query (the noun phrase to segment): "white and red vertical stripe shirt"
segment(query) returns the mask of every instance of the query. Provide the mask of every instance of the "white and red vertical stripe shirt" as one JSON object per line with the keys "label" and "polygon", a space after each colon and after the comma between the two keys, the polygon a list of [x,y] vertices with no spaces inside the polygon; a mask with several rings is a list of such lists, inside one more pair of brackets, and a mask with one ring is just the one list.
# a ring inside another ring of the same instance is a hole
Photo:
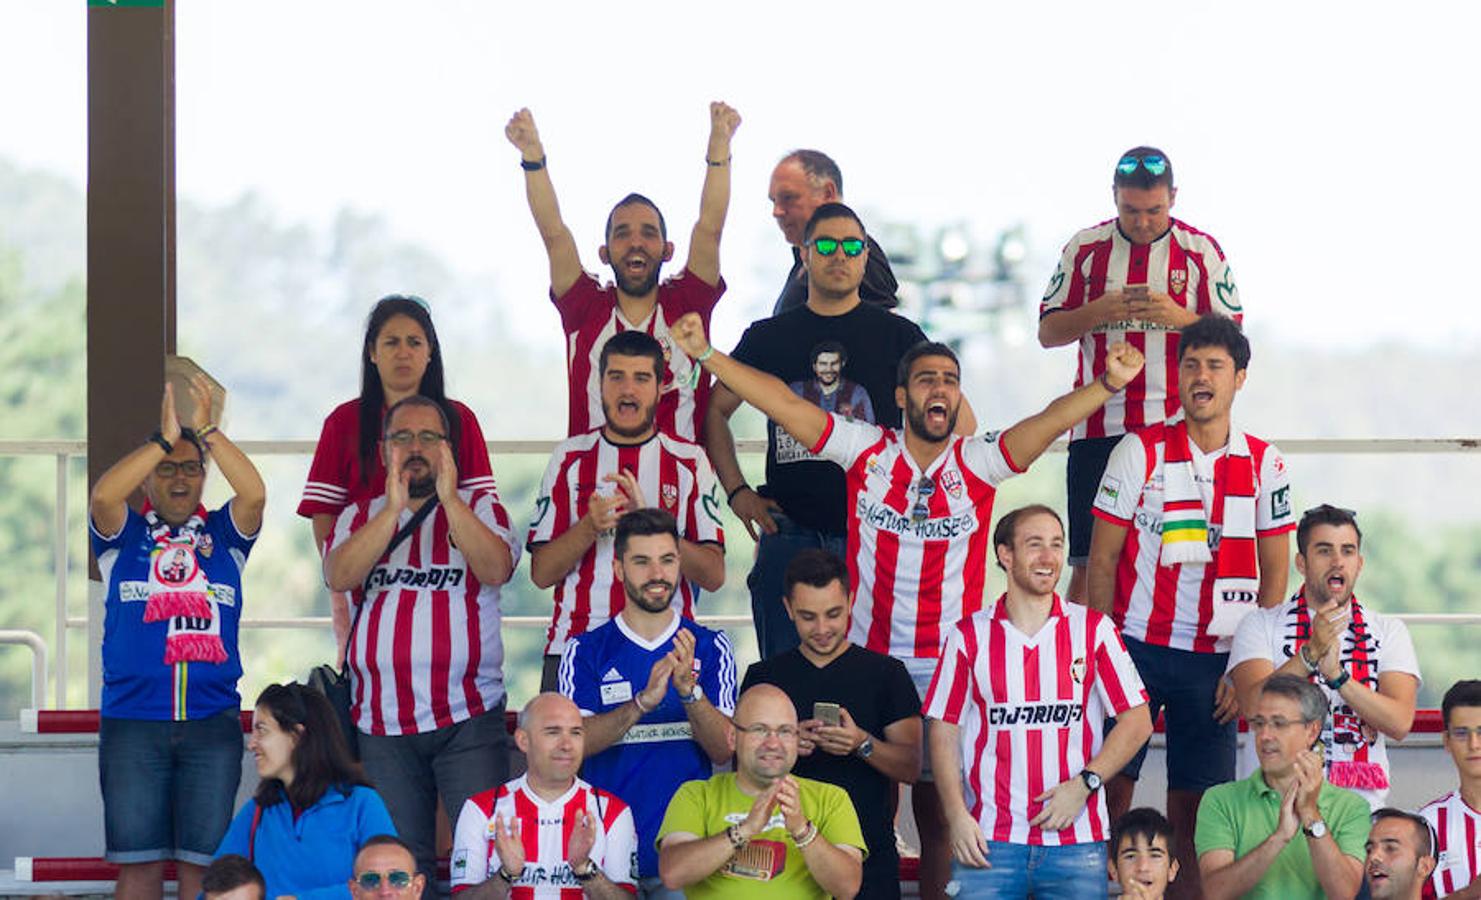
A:
{"label": "white and red vertical stripe shirt", "polygon": [[[656,307],[643,322],[632,323],[623,319],[615,285],[603,285],[589,273],[584,273],[561,297],[551,297],[560,315],[565,338],[568,369],[568,435],[581,435],[604,423],[600,386],[600,353],[607,340],[620,331],[639,330],[654,336],[663,348],[666,363],[657,413],[657,429],[694,442],[701,434],[712,377],[697,366],[669,336],[669,326],[690,311],[700,315],[708,332],[711,311],[726,287],[723,279],[711,286],[686,268],[680,275],[658,284]],[[697,385],[689,386],[694,373],[698,375]]]}
{"label": "white and red vertical stripe shirt", "polygon": [[1437,866],[1430,880],[1436,896],[1443,897],[1461,890],[1481,879],[1481,812],[1468,806],[1459,790],[1455,790],[1421,808],[1420,813],[1435,830],[1437,841]]}
{"label": "white and red vertical stripe shirt", "polygon": [[997,485],[1022,471],[1009,456],[996,433],[965,438],[953,434],[945,451],[922,473],[905,448],[903,432],[830,414],[824,433],[810,452],[839,464],[845,470],[848,502],[847,551],[851,582],[857,587],[849,639],[872,651],[901,658],[936,658],[951,627],[981,608],[990,541],[989,530]]}
{"label": "white and red vertical stripe shirt", "polygon": [[[1165,427],[1155,426],[1122,438],[1111,454],[1091,508],[1096,517],[1127,529],[1127,536],[1116,569],[1113,615],[1126,636],[1156,646],[1207,653],[1229,651],[1232,638],[1208,633],[1213,614],[1213,592],[1225,494],[1226,447],[1206,454],[1190,440],[1194,476],[1203,498],[1214,562],[1165,565],[1161,563],[1161,533],[1163,520]],[[1255,531],[1258,538],[1294,531],[1297,519],[1292,509],[1288,471],[1278,450],[1264,440],[1246,434],[1255,480]]]}
{"label": "white and red vertical stripe shirt", "polygon": [[[1217,241],[1174,218],[1167,233],[1149,245],[1135,245],[1122,234],[1115,219],[1078,232],[1065,247],[1060,262],[1041,302],[1040,317],[1062,310],[1074,310],[1108,293],[1133,285],[1144,285],[1151,291],[1165,293],[1183,307],[1200,315],[1219,314],[1242,321],[1242,308],[1233,277]],[[1169,328],[1144,321],[1118,321],[1099,326],[1080,337],[1075,387],[1091,382],[1105,372],[1108,347],[1124,340],[1146,355],[1147,365],[1123,390],[1072,429],[1071,440],[1115,436],[1166,420],[1177,411],[1177,333]]]}
{"label": "white and red vertical stripe shirt", "polygon": [[[535,515],[528,534],[529,550],[552,540],[580,522],[594,493],[609,497],[619,488],[602,477],[627,470],[636,476],[645,504],[673,514],[682,540],[723,545],[724,537],[719,517],[722,499],[703,448],[660,432],[643,444],[621,445],[608,441],[600,429],[562,441],[555,449],[541,483]],[[623,586],[612,570],[616,535],[602,534],[577,564],[555,588],[553,621],[547,636],[546,654],[561,654],[568,638],[597,628],[618,614],[626,600]],[[684,578],[678,587],[684,616],[692,618],[696,587]]]}
{"label": "white and red vertical stripe shirt", "polygon": [[526,865],[509,892],[511,900],[580,900],[586,895],[571,871],[569,845],[578,812],[586,811],[596,823],[596,837],[589,857],[609,880],[631,893],[636,893],[636,834],[632,812],[622,800],[577,778],[565,794],[547,803],[529,788],[526,775],[467,799],[457,819],[450,862],[450,881],[453,894],[476,886],[493,877],[501,865],[495,842],[497,816],[503,818],[506,827],[518,820]]}
{"label": "white and red vertical stripe shirt", "polygon": [[[346,657],[354,688],[351,714],[361,732],[375,735],[420,734],[449,726],[489,711],[504,699],[500,626],[499,586],[481,584],[452,540],[446,512],[440,503],[411,535],[374,565],[362,589],[351,593],[359,612]],[[516,566],[521,548],[513,539],[507,514],[492,490],[458,491],[480,522],[508,545]],[[385,507],[384,495],[345,507],[325,546],[325,558]],[[406,509],[398,523],[403,527],[414,513]]]}
{"label": "white and red vertical stripe shirt", "polygon": [[924,715],[959,726],[966,804],[988,840],[1031,845],[1067,845],[1107,840],[1109,824],[1103,791],[1094,792],[1076,820],[1062,831],[1046,831],[1028,824],[1044,807],[1032,799],[1058,784],[1076,778],[1100,750],[1104,720],[1148,702],[1140,677],[1111,620],[1098,612],[1055,596],[1048,619],[1034,635],[1025,635],[1009,621],[1005,597],[959,624],[951,633],[924,701]]}

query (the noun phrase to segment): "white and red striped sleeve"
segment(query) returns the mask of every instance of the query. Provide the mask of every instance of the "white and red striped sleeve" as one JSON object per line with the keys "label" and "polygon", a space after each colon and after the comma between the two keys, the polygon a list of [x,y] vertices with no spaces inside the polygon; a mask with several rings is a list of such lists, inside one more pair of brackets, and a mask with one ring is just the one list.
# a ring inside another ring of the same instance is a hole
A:
{"label": "white and red striped sleeve", "polygon": [[526,545],[530,549],[554,539],[568,529],[572,523],[571,518],[570,487],[568,480],[570,455],[564,442],[557,446],[543,475],[537,496],[535,513],[529,528]]}
{"label": "white and red striped sleeve", "polygon": [[355,415],[343,410],[343,405],[334,410],[325,420],[314,453],[297,513],[304,517],[325,514],[335,515],[341,512],[349,502],[351,473],[351,463],[358,451],[355,441],[357,435],[347,430],[346,424],[351,421],[357,421]]}
{"label": "white and red striped sleeve", "polygon": [[488,838],[489,826],[498,797],[503,791],[503,787],[483,792],[467,799],[456,821],[449,863],[451,891],[457,893],[483,883],[490,875],[491,843]]}
{"label": "white and red striped sleeve", "polygon": [[1457,789],[1423,807],[1420,813],[1434,829],[1437,842],[1436,852],[1437,862],[1431,881],[1435,896],[1443,898],[1481,881],[1481,812],[1471,809]]}
{"label": "white and red striped sleeve", "polygon": [[636,893],[637,873],[637,838],[634,817],[631,810],[622,800],[600,789],[593,789],[601,816],[605,841],[604,852],[599,864],[606,877],[629,893]]}
{"label": "white and red striped sleeve", "polygon": [[344,507],[339,514],[325,542],[322,559],[322,573],[327,586],[328,580],[328,562],[331,552],[342,544],[370,518],[372,506],[378,510],[384,503],[384,496],[366,500]]}
{"label": "white and red striped sleeve", "polygon": [[461,499],[470,506],[476,517],[498,538],[510,548],[512,566],[517,567],[521,553],[521,545],[514,537],[509,516],[499,499],[496,492],[490,487],[474,489],[463,489],[459,491]]}
{"label": "white and red striped sleeve", "polygon": [[683,537],[695,543],[714,543],[724,546],[724,530],[719,516],[722,503],[717,481],[705,453],[701,450],[692,456],[693,485],[691,496],[686,500],[690,507],[686,518],[686,526]]}
{"label": "white and red striped sleeve", "polygon": [[1263,444],[1259,468],[1259,494],[1256,507],[1256,533],[1260,536],[1276,535],[1294,530],[1298,525],[1292,502],[1289,472],[1282,455],[1275,446],[1250,437],[1252,453]]}
{"label": "white and red striped sleeve", "polygon": [[972,672],[972,660],[967,657],[963,630],[971,626],[972,621],[969,617],[952,630],[942,651],[923,703],[923,716],[952,724],[960,724],[964,707],[969,695]]}
{"label": "white and red striped sleeve", "polygon": [[1003,433],[994,431],[964,439],[962,443],[962,457],[975,475],[994,487],[1025,470],[1011,456],[1001,439]]}
{"label": "white and red striped sleeve", "polygon": [[835,462],[847,470],[866,452],[877,445],[885,434],[885,429],[876,425],[855,420],[830,412],[822,434],[814,446],[809,449],[813,454]]}
{"label": "white and red striped sleeve", "polygon": [[1128,434],[1117,443],[1109,458],[1092,504],[1092,512],[1096,517],[1124,527],[1129,526],[1140,503],[1142,492],[1148,477],[1148,449],[1138,434]]}
{"label": "white and red striped sleeve", "polygon": [[1110,617],[1092,610],[1088,614],[1095,630],[1095,690],[1104,710],[1113,717],[1130,709],[1148,703],[1148,696],[1135,666],[1113,621]]}

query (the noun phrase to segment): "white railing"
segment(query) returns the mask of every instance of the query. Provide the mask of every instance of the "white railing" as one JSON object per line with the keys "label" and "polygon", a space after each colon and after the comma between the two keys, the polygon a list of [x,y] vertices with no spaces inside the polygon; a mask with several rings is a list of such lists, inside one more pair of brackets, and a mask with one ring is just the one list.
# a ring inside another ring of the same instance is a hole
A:
{"label": "white railing", "polygon": [[[66,672],[69,629],[88,629],[89,618],[68,616],[68,568],[67,533],[69,498],[67,479],[69,460],[87,457],[86,440],[0,440],[0,457],[51,456],[55,461],[55,503],[52,538],[55,572],[53,641],[56,651],[50,654],[44,640],[33,632],[23,632],[36,639],[4,640],[0,631],[0,644],[23,643],[33,650],[33,701],[44,700],[47,660],[51,662],[55,708],[66,708]],[[1481,438],[1429,438],[1425,439],[1288,439],[1272,441],[1288,455],[1320,454],[1341,455],[1481,454]],[[308,440],[245,440],[237,443],[250,456],[310,456],[317,442]],[[241,627],[272,629],[328,629],[329,617],[242,618]],[[508,440],[487,442],[489,453],[498,455],[550,454],[557,440]],[[1481,625],[1481,614],[1402,614],[1395,616],[1412,625]],[[544,616],[512,616],[502,619],[504,626],[513,628],[545,628],[550,622]],[[700,616],[700,622],[718,626],[750,624],[751,618],[745,615]],[[737,440],[737,453],[758,456],[766,451],[766,440]],[[1066,443],[1059,440],[1047,452],[1065,453]]]}

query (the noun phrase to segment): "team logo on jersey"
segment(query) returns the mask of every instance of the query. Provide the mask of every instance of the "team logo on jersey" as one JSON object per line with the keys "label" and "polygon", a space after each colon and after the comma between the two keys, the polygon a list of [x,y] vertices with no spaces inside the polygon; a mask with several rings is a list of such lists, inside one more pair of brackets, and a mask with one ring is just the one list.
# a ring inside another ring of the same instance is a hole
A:
{"label": "team logo on jersey", "polygon": [[678,495],[677,485],[673,484],[663,484],[661,487],[661,498],[664,507],[670,510],[677,509]]}
{"label": "team logo on jersey", "polygon": [[1186,288],[1188,277],[1187,269],[1177,269],[1169,272],[1169,290],[1171,294],[1183,294]]}
{"label": "team logo on jersey", "polygon": [[197,554],[202,557],[208,558],[212,555],[214,548],[214,542],[210,534],[201,534],[197,540],[195,548]]}
{"label": "team logo on jersey", "polygon": [[1073,681],[1077,684],[1082,684],[1086,670],[1086,663],[1084,657],[1077,657],[1071,662],[1070,671]]}
{"label": "team logo on jersey", "polygon": [[959,472],[953,469],[950,469],[942,473],[941,480],[942,486],[953,499],[960,499],[963,488],[963,483]]}
{"label": "team logo on jersey", "polygon": [[1289,485],[1273,491],[1271,498],[1271,517],[1277,519],[1291,515],[1289,492]]}
{"label": "team logo on jersey", "polygon": [[1242,312],[1242,308],[1238,302],[1237,291],[1233,277],[1231,268],[1226,267],[1224,277],[1214,285],[1217,298],[1223,306],[1233,312]]}
{"label": "team logo on jersey", "polygon": [[1065,275],[1061,264],[1052,277],[1043,297],[1043,301],[1047,301],[1056,295],[1064,282]]}
{"label": "team logo on jersey", "polygon": [[866,470],[873,474],[880,474],[880,469],[878,465],[878,458],[877,454],[870,454],[866,460]]}
{"label": "team logo on jersey", "polygon": [[619,681],[623,680],[623,676],[614,668],[610,668],[602,677],[602,682],[605,683]]}
{"label": "team logo on jersey", "polygon": [[166,549],[156,555],[153,562],[155,579],[162,585],[168,587],[177,587],[184,586],[197,576],[199,569],[198,563],[188,546],[167,546]]}

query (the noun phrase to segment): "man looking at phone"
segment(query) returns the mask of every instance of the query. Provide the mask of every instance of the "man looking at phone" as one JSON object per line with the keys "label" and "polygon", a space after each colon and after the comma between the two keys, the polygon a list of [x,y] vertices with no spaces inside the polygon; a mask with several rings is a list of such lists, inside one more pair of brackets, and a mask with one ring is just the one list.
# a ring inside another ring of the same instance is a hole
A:
{"label": "man looking at phone", "polygon": [[852,597],[847,566],[838,555],[818,548],[798,551],[784,574],[784,606],[800,637],[800,646],[749,667],[741,691],[761,683],[779,686],[793,702],[799,719],[798,758],[793,770],[796,775],[837,785],[852,797],[868,849],[858,898],[900,898],[899,863],[893,827],[897,782],[914,783],[920,773],[921,723],[919,695],[902,661],[858,646],[847,639]]}
{"label": "man looking at phone", "polygon": [[1167,420],[1178,408],[1177,392],[1169,393],[1169,376],[1177,370],[1178,330],[1208,314],[1242,319],[1242,308],[1231,272],[1216,240],[1169,215],[1177,194],[1170,162],[1162,150],[1139,146],[1124,153],[1113,172],[1113,198],[1118,216],[1073,235],[1042,299],[1038,340],[1046,349],[1079,342],[1075,387],[1092,382],[1105,372],[1107,348],[1125,340],[1146,354],[1147,365],[1126,389],[1072,429],[1066,474],[1069,528],[1070,600],[1085,603],[1087,566],[1092,530],[1091,506],[1111,452],[1121,435]]}

